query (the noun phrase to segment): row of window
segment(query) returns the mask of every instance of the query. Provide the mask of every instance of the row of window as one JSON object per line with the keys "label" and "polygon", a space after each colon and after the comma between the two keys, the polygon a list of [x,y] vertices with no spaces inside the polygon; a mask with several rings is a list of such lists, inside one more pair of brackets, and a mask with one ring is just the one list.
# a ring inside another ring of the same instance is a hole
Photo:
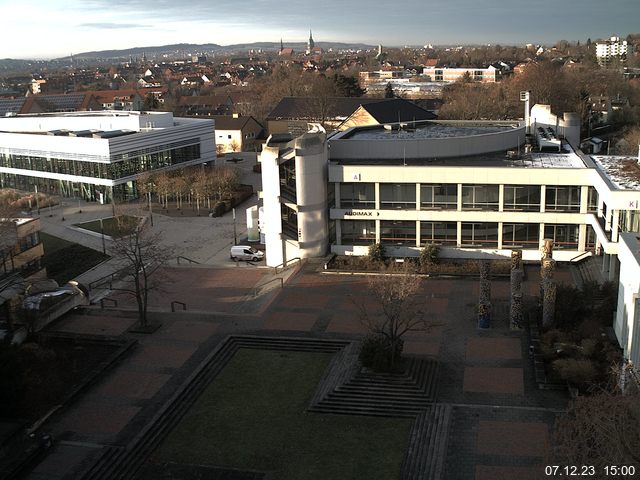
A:
{"label": "row of window", "polygon": [[[458,210],[458,184],[420,184],[420,210]],[[503,211],[541,211],[541,185],[504,185],[504,194]],[[461,195],[462,210],[478,210],[499,211],[499,185],[462,184]],[[417,209],[416,184],[380,184],[380,209]],[[545,186],[545,211],[568,212],[580,212],[581,186]],[[340,187],[340,207],[372,209],[376,206],[375,183],[342,183]],[[597,211],[598,202],[597,193],[593,187],[589,187],[588,206],[589,213]]]}
{"label": "row of window", "polygon": [[35,171],[114,180],[135,175],[141,172],[158,169],[185,162],[200,159],[200,143],[193,145],[180,147],[158,152],[145,154],[113,163],[103,163],[22,155],[0,154],[0,166],[3,167]]}
{"label": "row of window", "polygon": [[[475,223],[461,222],[461,247],[483,247],[498,248],[499,224],[494,222]],[[502,225],[502,248],[513,248],[537,249],[540,242],[540,231],[539,224],[506,224]],[[417,233],[415,221],[384,221],[380,222],[380,242],[387,245],[404,246],[416,246]],[[458,230],[457,222],[429,222],[421,221],[419,229],[420,246],[431,243],[447,246],[458,246],[457,236]],[[372,220],[367,221],[353,220],[341,220],[341,245],[369,245],[376,242],[376,222]],[[577,249],[579,225],[567,224],[544,224],[544,238],[552,238],[557,249]],[[595,246],[595,231],[588,225],[588,246]]]}

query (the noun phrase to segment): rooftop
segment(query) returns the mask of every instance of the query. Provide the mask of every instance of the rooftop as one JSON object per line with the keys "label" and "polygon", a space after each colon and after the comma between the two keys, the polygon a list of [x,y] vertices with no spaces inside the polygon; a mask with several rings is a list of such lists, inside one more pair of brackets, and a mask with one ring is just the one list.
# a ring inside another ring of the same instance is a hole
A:
{"label": "rooftop", "polygon": [[377,126],[373,128],[361,128],[355,129],[340,137],[340,139],[375,140],[402,140],[464,137],[476,135],[505,132],[519,127],[518,122],[504,123],[491,123],[483,122],[474,123],[470,122],[460,123],[451,123],[431,122],[420,124],[413,128],[413,122],[407,122],[403,128],[398,129],[397,125],[391,126]]}
{"label": "rooftop", "polygon": [[606,174],[616,188],[623,190],[640,190],[640,165],[637,157],[623,156],[592,156],[598,168]]}

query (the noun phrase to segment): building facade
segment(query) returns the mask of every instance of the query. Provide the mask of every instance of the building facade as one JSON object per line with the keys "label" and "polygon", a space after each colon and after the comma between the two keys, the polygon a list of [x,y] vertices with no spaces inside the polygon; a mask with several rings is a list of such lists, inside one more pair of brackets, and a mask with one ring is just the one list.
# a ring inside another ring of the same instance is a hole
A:
{"label": "building facade", "polygon": [[624,351],[624,356],[632,361],[636,366],[640,365],[640,236],[636,233],[621,233],[619,247],[620,271],[618,287],[618,302],[614,329],[619,342]]}
{"label": "building facade", "polygon": [[17,218],[15,219],[0,219],[0,232],[2,239],[0,246],[0,279],[17,272],[24,278],[35,276],[46,276],[40,261],[44,255],[43,245],[40,240],[40,218]]}
{"label": "building facade", "polygon": [[169,112],[130,112],[100,111],[14,116],[0,119],[0,188],[7,187],[106,202],[112,199],[124,200],[138,196],[135,181],[143,172],[175,169],[216,160],[214,121],[175,117]]}
{"label": "building facade", "polygon": [[498,69],[490,65],[488,68],[458,68],[436,67],[425,67],[423,70],[423,75],[427,77],[430,81],[447,83],[461,81],[467,75],[470,80],[485,83],[494,83],[498,81],[500,73]]}
{"label": "building facade", "polygon": [[[473,258],[507,258],[512,249],[522,249],[525,260],[539,260],[543,239],[552,239],[555,245],[554,259],[568,261],[590,253],[603,254],[603,267],[613,279],[617,272],[618,237],[621,232],[640,231],[640,184],[625,181],[618,172],[624,159],[593,158],[576,151],[561,133],[543,125],[538,114],[528,126],[520,122],[431,122],[405,129],[398,125],[353,128],[326,138],[323,133],[311,133],[290,143],[268,146],[260,156],[263,174],[264,231],[267,245],[267,264],[276,265],[294,257],[317,256],[329,252],[345,255],[365,255],[372,243],[382,243],[390,256],[417,256],[424,244],[440,244],[442,256]],[[301,220],[304,215],[317,221]],[[306,188],[312,192],[307,200]],[[308,147],[313,142],[313,154]]]}
{"label": "building facade", "polygon": [[625,40],[621,41],[619,37],[613,35],[610,39],[600,43],[596,43],[596,56],[599,63],[604,66],[608,65],[615,59],[623,61],[633,52],[633,46]]}

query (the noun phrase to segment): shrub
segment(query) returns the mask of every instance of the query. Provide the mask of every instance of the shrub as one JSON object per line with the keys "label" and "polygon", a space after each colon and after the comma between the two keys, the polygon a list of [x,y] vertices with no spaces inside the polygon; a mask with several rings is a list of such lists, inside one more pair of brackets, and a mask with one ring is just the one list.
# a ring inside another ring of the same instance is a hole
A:
{"label": "shrub", "polygon": [[440,247],[432,243],[425,245],[421,250],[419,260],[419,262],[422,267],[429,266],[439,263],[438,262],[439,253]]}
{"label": "shrub", "polygon": [[[359,360],[363,366],[379,372],[385,372],[390,370],[391,356],[391,346],[388,339],[384,336],[379,334],[369,334],[363,339],[361,349],[359,355]],[[395,346],[395,358],[400,358],[403,347],[403,341],[399,340]]]}
{"label": "shrub", "polygon": [[386,254],[384,245],[380,243],[375,243],[370,245],[368,251],[368,255],[369,259],[376,262],[381,262],[385,260]]}
{"label": "shrub", "polygon": [[589,383],[594,381],[597,376],[597,370],[592,361],[584,359],[565,358],[556,360],[553,363],[553,368],[559,375],[562,379],[578,387],[585,386]]}

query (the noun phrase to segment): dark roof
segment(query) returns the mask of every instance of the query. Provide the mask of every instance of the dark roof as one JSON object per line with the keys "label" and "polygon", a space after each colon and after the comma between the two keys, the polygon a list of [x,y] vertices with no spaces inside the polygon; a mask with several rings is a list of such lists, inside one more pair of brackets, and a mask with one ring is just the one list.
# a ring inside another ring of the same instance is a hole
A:
{"label": "dark roof", "polygon": [[242,130],[246,125],[246,124],[252,120],[262,127],[252,116],[244,116],[234,117],[230,115],[211,115],[206,118],[212,118],[215,122],[215,126],[216,130]]}
{"label": "dark roof", "polygon": [[12,99],[0,99],[0,117],[4,117],[8,114],[16,114],[21,113],[21,110],[26,100],[25,96],[20,98]]}
{"label": "dark roof", "polygon": [[435,114],[420,107],[411,102],[398,98],[368,104],[362,106],[379,124],[388,123],[392,123],[412,121],[431,120],[438,118]]}
{"label": "dark roof", "polygon": [[361,105],[375,102],[379,102],[383,99],[375,98],[349,97],[332,97],[325,99],[320,99],[313,97],[284,97],[268,116],[266,120],[277,120],[312,119],[316,117],[320,106],[320,102],[324,102],[323,106],[327,113],[327,118],[346,118],[350,115]]}

